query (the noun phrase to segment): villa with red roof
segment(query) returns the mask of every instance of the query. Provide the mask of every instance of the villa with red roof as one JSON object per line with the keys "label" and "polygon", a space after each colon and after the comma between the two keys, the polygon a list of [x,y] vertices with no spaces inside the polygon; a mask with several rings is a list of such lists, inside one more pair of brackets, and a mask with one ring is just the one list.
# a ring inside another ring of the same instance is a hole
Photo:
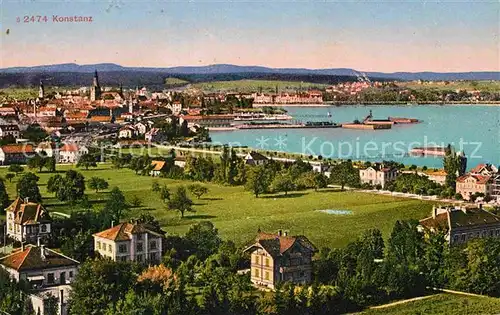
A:
{"label": "villa with red roof", "polygon": [[155,263],[159,263],[162,258],[162,242],[164,235],[152,230],[146,224],[132,223],[122,223],[104,231],[94,234],[94,250],[102,256],[107,257],[114,261],[132,261],[144,263],[146,262]]}
{"label": "villa with red roof", "polygon": [[18,250],[7,256],[0,258],[0,266],[8,272],[16,281],[25,283],[29,285],[30,293],[28,294],[35,312],[40,315],[49,314],[45,311],[46,296],[49,294],[58,297],[57,307],[59,315],[66,315],[68,312],[68,305],[71,289],[70,285],[74,280],[78,272],[79,262],[56,251],[40,246],[29,245]]}
{"label": "villa with red roof", "polygon": [[6,210],[7,236],[21,242],[36,243],[40,240],[46,240],[49,236],[51,232],[51,223],[52,221],[48,211],[45,210],[41,204],[30,202],[28,200],[24,200],[18,197]]}
{"label": "villa with red roof", "polygon": [[81,155],[86,154],[90,151],[84,146],[80,146],[75,143],[65,143],[59,150],[59,162],[62,163],[76,163]]}
{"label": "villa with red roof", "polygon": [[312,280],[312,256],[317,250],[313,244],[304,236],[290,236],[285,232],[280,231],[276,234],[263,233],[259,231],[255,243],[244,250],[251,253],[251,280],[253,284],[274,289],[278,283],[286,281],[298,284],[309,284]]}
{"label": "villa with red roof", "polygon": [[457,178],[456,183],[456,192],[462,195],[463,200],[470,200],[471,196],[477,193],[481,193],[485,195],[491,195],[493,191],[492,178],[493,177],[489,176],[474,174],[469,173],[464,175]]}

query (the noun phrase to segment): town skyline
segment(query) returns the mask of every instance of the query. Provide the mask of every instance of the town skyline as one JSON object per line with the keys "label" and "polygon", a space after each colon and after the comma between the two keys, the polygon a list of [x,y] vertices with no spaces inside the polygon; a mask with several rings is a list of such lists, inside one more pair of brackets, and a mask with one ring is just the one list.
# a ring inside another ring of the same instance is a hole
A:
{"label": "town skyline", "polygon": [[[285,6],[281,3],[218,3],[197,2],[183,3],[157,2],[135,3],[120,1],[109,1],[100,3],[31,2],[29,6],[12,2],[2,3],[0,68],[71,63],[83,64],[104,63],[115,63],[125,66],[148,67],[199,66],[217,64],[257,65],[278,68],[305,68],[314,69],[337,68],[352,68],[360,71],[405,72],[433,71],[438,72],[499,71],[498,28],[498,9],[495,2],[468,3],[436,2],[360,3],[345,2],[335,3],[295,3]],[[48,16],[45,23],[24,22],[24,16]],[[70,22],[64,17],[92,17],[92,22]]]}

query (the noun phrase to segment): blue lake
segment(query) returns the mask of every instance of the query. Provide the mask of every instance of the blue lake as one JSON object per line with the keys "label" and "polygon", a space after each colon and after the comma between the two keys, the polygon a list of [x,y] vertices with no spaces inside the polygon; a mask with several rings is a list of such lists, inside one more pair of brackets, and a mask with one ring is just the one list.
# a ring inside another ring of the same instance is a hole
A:
{"label": "blue lake", "polygon": [[468,169],[480,163],[500,164],[500,106],[457,105],[366,106],[296,107],[284,107],[296,121],[318,121],[351,122],[355,119],[362,120],[372,110],[374,119],[386,119],[390,116],[422,119],[420,124],[395,125],[389,130],[355,130],[338,128],[332,129],[280,129],[264,130],[212,131],[211,135],[213,142],[236,145],[242,145],[256,148],[301,153],[309,155],[321,155],[325,158],[350,158],[354,160],[367,160],[371,161],[394,160],[407,164],[426,165],[430,167],[442,167],[442,157],[414,157],[406,154],[411,147],[453,144],[457,150],[464,151],[468,159]]}

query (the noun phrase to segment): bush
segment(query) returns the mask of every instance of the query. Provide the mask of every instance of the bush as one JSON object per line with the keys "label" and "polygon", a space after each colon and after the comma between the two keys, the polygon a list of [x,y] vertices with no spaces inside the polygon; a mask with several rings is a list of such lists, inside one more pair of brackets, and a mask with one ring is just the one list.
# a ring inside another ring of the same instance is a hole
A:
{"label": "bush", "polygon": [[463,200],[463,198],[461,194],[460,193],[456,193],[454,196],[455,199],[458,200]]}

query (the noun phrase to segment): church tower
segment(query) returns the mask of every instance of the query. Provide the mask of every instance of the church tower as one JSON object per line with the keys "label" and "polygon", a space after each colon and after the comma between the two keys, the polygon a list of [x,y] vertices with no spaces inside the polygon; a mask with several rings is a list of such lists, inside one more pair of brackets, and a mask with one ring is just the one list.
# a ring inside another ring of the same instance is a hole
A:
{"label": "church tower", "polygon": [[101,91],[101,89],[99,83],[97,70],[96,69],[93,79],[93,83],[91,88],[90,89],[90,100],[93,101],[100,99]]}
{"label": "church tower", "polygon": [[39,91],[38,99],[39,98],[41,101],[44,97],[44,86],[42,80],[40,80]]}

